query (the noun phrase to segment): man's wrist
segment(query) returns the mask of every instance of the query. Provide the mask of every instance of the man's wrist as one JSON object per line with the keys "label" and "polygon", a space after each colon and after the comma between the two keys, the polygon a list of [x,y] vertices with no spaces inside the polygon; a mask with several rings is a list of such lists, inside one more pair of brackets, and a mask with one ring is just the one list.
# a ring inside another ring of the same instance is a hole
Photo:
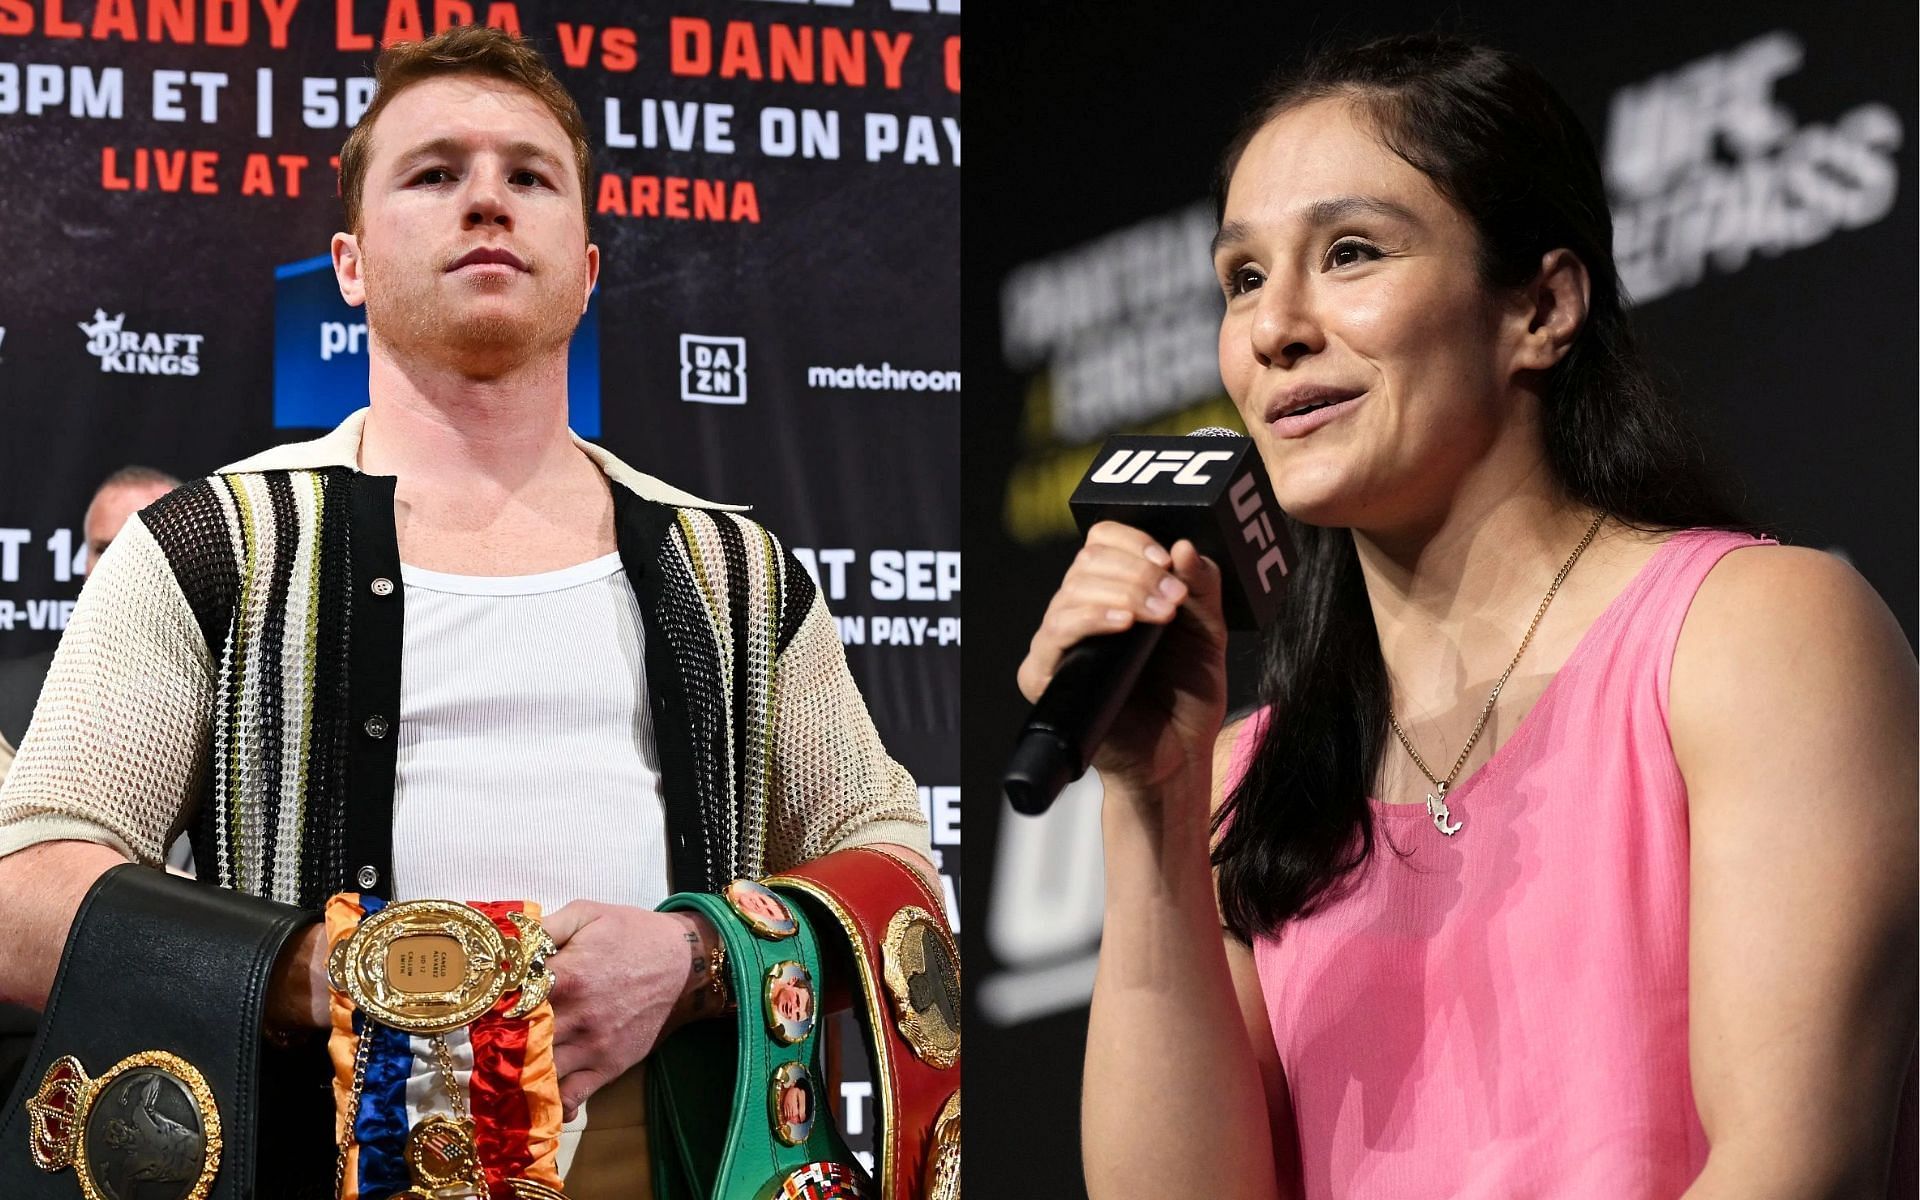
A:
{"label": "man's wrist", "polygon": [[326,947],[324,924],[312,924],[289,940],[274,965],[264,1012],[263,1031],[270,1041],[283,1045],[300,1041],[329,1026],[329,990],[325,970]]}
{"label": "man's wrist", "polygon": [[704,915],[688,912],[669,913],[681,927],[684,947],[687,953],[688,973],[668,1028],[689,1021],[724,1015],[733,1008],[726,977],[724,946],[716,928]]}
{"label": "man's wrist", "polygon": [[693,1003],[700,1016],[715,1016],[734,1011],[735,1007],[726,962],[724,939],[708,917],[697,913],[687,913],[687,918],[695,929],[703,955],[690,982],[693,987]]}

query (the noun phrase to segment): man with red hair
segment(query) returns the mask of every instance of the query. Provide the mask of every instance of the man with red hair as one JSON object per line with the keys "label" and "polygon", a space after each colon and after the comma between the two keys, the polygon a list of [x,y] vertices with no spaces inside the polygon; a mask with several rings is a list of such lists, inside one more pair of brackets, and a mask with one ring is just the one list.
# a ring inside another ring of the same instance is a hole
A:
{"label": "man with red hair", "polygon": [[[713,890],[857,844],[890,844],[930,874],[928,838],[911,779],[880,745],[815,584],[773,535],[740,514],[645,476],[567,431],[567,347],[602,265],[587,228],[589,147],[579,111],[536,52],[505,33],[471,26],[382,53],[374,101],[340,154],[347,229],[332,238],[333,263],[343,298],[368,310],[370,405],[320,440],[270,450],[181,489],[133,519],[84,592],[0,804],[0,889],[12,934],[0,944],[0,998],[43,1004],[80,898],[104,871],[129,859],[155,866],[174,830],[190,830],[204,881],[309,910],[347,890],[380,897],[525,898],[542,903],[554,939],[554,1061],[567,1117],[647,1055],[665,1030],[713,1011],[714,930],[703,918],[650,911],[672,890]],[[267,1000],[269,1030],[285,1036],[328,1026],[324,937],[315,925],[286,943]],[[645,1175],[631,1150],[614,1150],[593,1167],[628,1193]],[[590,1196],[591,1136],[577,1152],[568,1194]],[[139,753],[113,750],[137,729]]]}

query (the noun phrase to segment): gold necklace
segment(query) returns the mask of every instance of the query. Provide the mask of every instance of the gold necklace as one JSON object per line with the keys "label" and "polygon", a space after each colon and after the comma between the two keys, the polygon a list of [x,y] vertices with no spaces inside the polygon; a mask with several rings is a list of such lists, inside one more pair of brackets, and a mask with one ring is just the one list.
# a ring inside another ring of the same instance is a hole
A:
{"label": "gold necklace", "polygon": [[1595,537],[1605,518],[1604,513],[1597,516],[1559,571],[1538,607],[1513,657],[1494,685],[1465,744],[1444,781],[1434,774],[1390,711],[1388,717],[1393,732],[1416,764],[1434,786],[1426,798],[1426,809],[1442,835],[1452,836],[1462,827],[1461,822],[1452,820],[1445,799],[1477,742],[1504,686],[1526,650],[1541,620],[1565,579],[1579,558]]}

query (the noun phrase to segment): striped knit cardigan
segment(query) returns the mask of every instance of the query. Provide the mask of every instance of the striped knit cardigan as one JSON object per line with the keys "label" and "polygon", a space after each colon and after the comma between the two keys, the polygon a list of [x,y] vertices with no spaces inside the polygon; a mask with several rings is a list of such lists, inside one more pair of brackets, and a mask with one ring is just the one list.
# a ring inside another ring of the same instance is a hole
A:
{"label": "striped knit cardigan", "polygon": [[[54,836],[112,843],[142,861],[157,862],[185,811],[201,876],[224,887],[314,908],[342,889],[390,895],[392,808],[399,708],[403,602],[391,479],[354,469],[363,412],[323,439],[270,451],[179,489],[142,512],[97,566],[53,666],[34,721],[0,796],[0,853]],[[910,776],[884,752],[846,667],[836,630],[811,578],[771,534],[733,509],[680,494],[583,442],[612,483],[618,549],[643,614],[647,685],[659,751],[674,888],[714,890],[735,876],[759,876],[847,845],[884,841],[926,849],[925,825]]]}

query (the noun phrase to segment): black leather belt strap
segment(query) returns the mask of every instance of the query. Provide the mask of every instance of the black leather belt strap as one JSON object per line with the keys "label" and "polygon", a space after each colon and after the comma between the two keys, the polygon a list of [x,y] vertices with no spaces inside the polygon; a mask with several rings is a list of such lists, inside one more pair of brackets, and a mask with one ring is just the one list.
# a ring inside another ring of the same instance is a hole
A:
{"label": "black leather belt strap", "polygon": [[[79,1172],[88,1171],[101,1193],[127,1195],[136,1182],[141,1196],[243,1200],[254,1196],[262,1049],[261,1024],[271,970],[287,939],[319,914],[127,864],[107,871],[88,893],[75,918],[33,1050],[0,1120],[0,1196],[70,1200],[83,1194]],[[41,1145],[64,1130],[80,1161],[51,1171],[36,1163],[32,1147],[35,1131],[26,1101],[47,1096],[55,1116],[41,1119]],[[77,1063],[87,1083],[72,1084],[69,1058]],[[218,1150],[204,1155],[211,1179],[203,1178],[200,1154],[213,1141]],[[203,1111],[208,1099],[216,1113],[210,1121]]]}

